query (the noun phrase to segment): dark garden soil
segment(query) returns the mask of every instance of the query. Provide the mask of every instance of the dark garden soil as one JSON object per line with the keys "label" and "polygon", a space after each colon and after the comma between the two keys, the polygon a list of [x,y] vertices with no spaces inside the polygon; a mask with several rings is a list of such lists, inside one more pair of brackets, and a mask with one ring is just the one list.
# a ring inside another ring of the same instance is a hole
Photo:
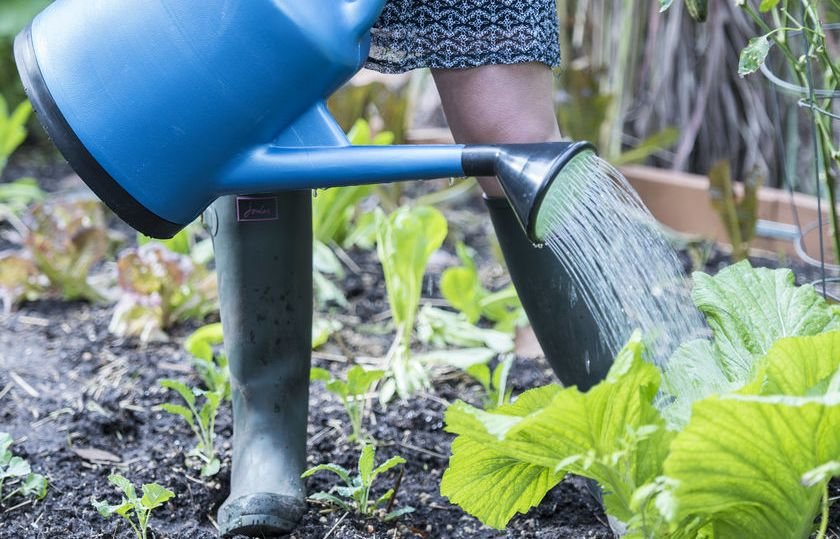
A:
{"label": "dark garden soil", "polygon": [[[185,464],[184,455],[195,443],[184,422],[158,409],[158,405],[173,399],[157,384],[160,378],[177,378],[198,385],[182,341],[198,324],[173,329],[169,343],[145,344],[115,337],[108,332],[111,307],[45,299],[24,305],[7,317],[0,315],[0,431],[9,431],[16,440],[13,451],[31,462],[35,471],[48,477],[50,488],[44,501],[0,508],[0,538],[132,538],[133,532],[121,522],[102,519],[90,504],[90,496],[115,501],[119,496],[107,480],[109,473],[120,472],[136,484],[156,482],[173,490],[178,496],[152,516],[151,536],[161,538],[216,538],[215,514],[226,495],[230,471],[231,416],[228,408],[221,409],[217,424],[217,444],[224,458],[221,472],[210,481],[200,477],[197,470]],[[505,533],[485,527],[440,496],[438,483],[447,465],[452,436],[442,430],[445,405],[458,399],[480,404],[481,389],[455,371],[437,373],[433,390],[404,402],[394,402],[384,409],[375,402],[367,424],[378,445],[378,461],[397,454],[407,459],[396,506],[411,505],[417,510],[394,523],[367,520],[313,503],[293,538],[377,538],[495,538],[500,537],[593,538],[613,537],[603,512],[582,481],[571,477],[552,490],[539,507],[513,520]],[[314,355],[313,364],[342,374],[353,361],[368,363],[384,354],[391,337],[363,329],[388,319],[384,285],[376,258],[367,253],[350,253],[359,267],[341,283],[352,306],[331,314],[347,327]],[[353,468],[358,457],[358,447],[348,442],[346,414],[338,401],[317,383],[311,387],[308,456],[310,465],[331,462]],[[450,239],[464,239],[479,252],[479,264],[488,283],[499,286],[506,279],[490,253],[487,220],[474,200],[447,210],[451,225]],[[541,357],[518,357],[511,375],[514,394],[552,381],[552,374]],[[3,178],[7,180],[29,173],[45,179],[44,185],[51,191],[69,183],[60,180],[68,169],[50,162],[30,164],[14,161]],[[456,262],[452,241],[431,261],[427,299],[435,301],[437,276],[444,267]],[[331,477],[318,475],[308,480],[308,492],[329,489]],[[713,270],[727,261],[716,251],[706,261]],[[390,471],[381,481],[379,493],[392,486],[397,475]]]}

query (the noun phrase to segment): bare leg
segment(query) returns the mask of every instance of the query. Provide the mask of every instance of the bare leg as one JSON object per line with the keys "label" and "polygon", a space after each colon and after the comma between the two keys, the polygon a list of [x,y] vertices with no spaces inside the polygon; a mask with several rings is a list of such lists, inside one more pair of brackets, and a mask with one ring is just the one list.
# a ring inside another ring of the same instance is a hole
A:
{"label": "bare leg", "polygon": [[[445,114],[456,142],[464,144],[483,143],[524,143],[558,141],[561,136],[555,116],[553,104],[553,75],[549,67],[539,62],[509,65],[490,65],[460,70],[436,69],[432,71],[442,102]],[[478,180],[488,197],[503,197],[502,189],[495,178],[485,177]]]}

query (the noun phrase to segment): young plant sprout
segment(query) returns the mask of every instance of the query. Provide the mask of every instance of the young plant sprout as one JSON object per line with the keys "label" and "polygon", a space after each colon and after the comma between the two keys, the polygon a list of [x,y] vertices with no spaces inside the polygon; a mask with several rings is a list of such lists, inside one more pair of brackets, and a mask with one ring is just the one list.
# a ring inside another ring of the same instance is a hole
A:
{"label": "young plant sprout", "polygon": [[30,464],[20,457],[13,455],[10,449],[13,442],[12,438],[8,433],[0,432],[0,507],[16,496],[26,498],[43,499],[46,495],[48,484],[44,476],[32,472]]}
{"label": "young plant sprout", "polygon": [[484,402],[484,410],[491,411],[509,403],[511,398],[512,390],[507,385],[507,381],[515,356],[512,354],[507,354],[496,366],[492,371],[486,363],[481,363],[473,365],[467,368],[465,372],[481,384],[485,391]]}
{"label": "young plant sprout", "polygon": [[[215,445],[215,421],[219,406],[222,400],[222,393],[202,390],[197,388],[190,388],[184,383],[170,379],[160,380],[160,386],[177,392],[186,404],[186,406],[172,403],[164,403],[160,407],[167,412],[181,417],[185,420],[195,435],[197,440],[195,448],[188,453],[187,457],[196,457],[202,462],[201,475],[207,477],[215,475],[219,471],[221,463],[216,454]],[[197,408],[197,397],[204,397],[204,403],[201,408]]]}
{"label": "young plant sprout", "polygon": [[193,356],[192,361],[193,366],[207,389],[211,392],[221,394],[226,401],[231,399],[230,379],[227,356],[220,346],[223,342],[223,332],[221,323],[214,323],[200,327],[187,338],[184,343],[184,349]]}
{"label": "young plant sprout", "polygon": [[328,391],[339,397],[349,417],[351,426],[351,433],[347,438],[352,441],[364,441],[365,435],[363,425],[366,403],[366,396],[374,384],[384,376],[385,372],[381,370],[366,370],[356,364],[347,372],[347,381],[336,378],[328,371],[322,368],[312,368],[310,372],[310,380],[315,381],[323,381]]}
{"label": "young plant sprout", "polygon": [[334,473],[344,482],[344,486],[336,485],[327,492],[318,492],[312,495],[311,499],[334,505],[346,511],[357,513],[363,516],[371,516],[382,506],[386,507],[380,518],[385,521],[390,521],[414,511],[413,507],[403,507],[392,511],[394,497],[402,475],[398,478],[396,486],[375,500],[371,500],[370,495],[374,480],[381,474],[406,462],[404,458],[397,456],[391,458],[375,468],[375,449],[373,445],[365,444],[362,448],[358,464],[358,474],[353,475],[350,471],[338,465],[332,463],[315,466],[302,474],[303,479],[322,471]]}
{"label": "young plant sprout", "polygon": [[511,333],[519,326],[527,322],[521,303],[512,284],[494,293],[481,284],[475,262],[466,245],[460,242],[456,246],[457,254],[463,265],[446,269],[441,276],[440,288],[443,296],[453,307],[462,313],[470,323],[475,324],[483,317],[493,322],[496,330]]}
{"label": "young plant sprout", "polygon": [[108,477],[110,482],[117,486],[123,495],[121,502],[115,505],[111,505],[106,501],[98,501],[91,496],[91,502],[94,507],[103,517],[108,518],[116,514],[124,518],[134,531],[136,539],[147,539],[147,532],[151,512],[162,505],[175,496],[173,492],[155,483],[141,485],[142,497],[138,497],[134,486],[124,477],[118,474],[113,474]]}

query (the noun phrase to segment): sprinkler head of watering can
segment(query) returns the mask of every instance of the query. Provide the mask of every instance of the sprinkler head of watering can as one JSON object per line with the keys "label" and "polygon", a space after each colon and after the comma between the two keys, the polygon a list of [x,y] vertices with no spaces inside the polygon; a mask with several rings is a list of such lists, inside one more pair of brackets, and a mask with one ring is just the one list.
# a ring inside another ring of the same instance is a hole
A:
{"label": "sprinkler head of watering can", "polygon": [[536,244],[544,243],[547,231],[543,225],[547,208],[542,204],[547,200],[551,200],[554,195],[562,196],[564,172],[570,171],[569,165],[594,154],[595,148],[590,142],[568,142],[475,146],[465,146],[462,159],[464,172],[469,175],[497,177],[520,223],[531,241]]}

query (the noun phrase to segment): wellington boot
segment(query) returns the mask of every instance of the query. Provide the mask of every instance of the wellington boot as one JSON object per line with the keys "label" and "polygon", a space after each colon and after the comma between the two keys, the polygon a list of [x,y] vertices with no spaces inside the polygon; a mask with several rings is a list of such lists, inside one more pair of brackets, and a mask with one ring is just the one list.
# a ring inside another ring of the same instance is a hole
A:
{"label": "wellington boot", "polygon": [[217,512],[221,536],[241,534],[259,537],[286,534],[295,527],[305,511],[305,492],[301,476],[305,466],[312,317],[312,268],[311,195],[309,191],[297,191],[272,196],[220,198],[204,215],[213,237],[219,283],[224,341],[230,369],[233,406],[233,452],[230,495]]}
{"label": "wellington boot", "polygon": [[575,293],[570,276],[549,248],[537,248],[528,240],[507,200],[502,198],[494,198],[485,200],[513,282],[535,334],[549,363],[562,383],[567,386],[574,385],[585,391],[604,378],[610,367],[613,355],[600,336],[597,325],[579,293]]}

